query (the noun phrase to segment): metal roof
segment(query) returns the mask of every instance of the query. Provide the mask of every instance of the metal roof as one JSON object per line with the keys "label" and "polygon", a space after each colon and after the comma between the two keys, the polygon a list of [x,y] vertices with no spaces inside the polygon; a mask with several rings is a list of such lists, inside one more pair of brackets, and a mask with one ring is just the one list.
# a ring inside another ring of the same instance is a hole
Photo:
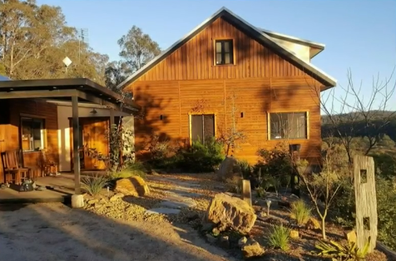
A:
{"label": "metal roof", "polygon": [[114,105],[127,111],[138,111],[140,107],[132,100],[126,99],[119,94],[88,79],[84,78],[70,78],[66,79],[51,79],[29,80],[0,81],[0,99],[15,98],[48,98],[69,101],[73,95],[78,94],[80,100],[103,104]]}
{"label": "metal roof", "polygon": [[336,84],[336,79],[325,73],[313,65],[301,59],[291,52],[272,40],[272,38],[260,29],[254,26],[235,14],[225,7],[222,8],[208,18],[178,41],[153,59],[144,66],[131,75],[116,87],[121,89],[131,82],[132,82],[145,73],[164,59],[189,40],[217,19],[221,17],[239,27],[239,29],[248,34],[254,39],[260,43],[269,46],[279,54],[291,60],[296,65],[324,84],[327,87],[334,87]]}

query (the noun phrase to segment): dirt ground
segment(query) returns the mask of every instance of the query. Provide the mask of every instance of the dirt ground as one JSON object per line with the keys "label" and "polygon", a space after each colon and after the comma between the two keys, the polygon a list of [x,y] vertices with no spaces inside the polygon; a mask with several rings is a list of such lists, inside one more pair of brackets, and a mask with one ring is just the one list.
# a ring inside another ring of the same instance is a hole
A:
{"label": "dirt ground", "polygon": [[[147,196],[139,198],[126,196],[122,199],[115,201],[108,200],[110,196],[105,189],[100,200],[86,205],[85,209],[72,209],[60,203],[53,203],[29,205],[17,207],[0,206],[0,260],[15,261],[25,260],[38,261],[50,260],[69,261],[146,260],[207,260],[211,261],[230,260],[238,260],[232,251],[227,252],[219,247],[207,243],[193,228],[195,224],[204,218],[211,199],[216,193],[224,192],[229,189],[221,183],[213,181],[213,174],[202,175],[148,175],[147,180],[151,193]],[[271,208],[271,219],[257,220],[251,234],[266,250],[266,256],[259,259],[272,261],[289,260],[325,260],[308,254],[312,250],[315,243],[320,237],[320,231],[301,230],[302,237],[297,240],[291,241],[291,249],[286,253],[268,248],[266,240],[274,223],[286,223],[290,220],[288,210],[282,209],[273,204]],[[146,210],[151,208],[164,198],[165,192],[181,190],[186,182],[199,182],[199,187],[192,188],[188,191],[201,195],[193,198],[197,206],[183,209],[178,215],[147,215]],[[336,227],[329,225],[329,235],[332,239],[339,240],[343,237],[343,231]],[[256,198],[253,192],[254,209],[259,213],[265,205],[264,200]],[[383,253],[376,251],[366,260],[375,261],[387,260]]]}
{"label": "dirt ground", "polygon": [[49,203],[45,204],[35,204],[24,206],[18,209],[14,206],[0,206],[0,260],[15,261],[27,260],[32,261],[82,261],[137,260],[211,260],[216,261],[233,259],[220,249],[209,245],[196,235],[195,231],[187,227],[183,228],[174,227],[167,221],[158,222],[138,221],[126,222],[102,217],[84,210],[72,209],[60,203]]}

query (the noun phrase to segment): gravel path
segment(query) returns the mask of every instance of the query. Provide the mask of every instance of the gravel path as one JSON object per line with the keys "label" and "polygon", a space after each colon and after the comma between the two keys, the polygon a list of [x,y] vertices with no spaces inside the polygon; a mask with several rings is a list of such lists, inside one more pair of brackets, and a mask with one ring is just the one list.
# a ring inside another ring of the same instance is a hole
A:
{"label": "gravel path", "polygon": [[[207,243],[188,225],[183,225],[178,222],[171,223],[162,215],[146,213],[148,209],[163,208],[180,212],[179,216],[186,212],[190,215],[192,208],[185,208],[189,206],[196,206],[198,212],[206,209],[208,201],[195,198],[202,196],[201,183],[180,177],[166,176],[168,177],[151,177],[149,183],[151,187],[155,185],[156,189],[149,198],[138,198],[128,197],[112,202],[107,200],[87,206],[87,209],[72,209],[60,203],[34,204],[19,207],[0,205],[0,260],[15,261],[27,260],[32,261],[110,261],[169,260],[212,261],[235,260],[224,251]],[[208,192],[213,193],[212,187]]]}
{"label": "gravel path", "polygon": [[73,209],[58,203],[28,205],[16,210],[11,210],[7,207],[0,205],[0,260],[17,261],[23,260],[36,261],[104,261],[115,260],[120,261],[129,260],[133,261],[144,260],[211,260],[216,261],[233,259],[222,257],[226,254],[221,250],[210,246],[198,237],[193,235],[194,231],[174,227],[168,222],[126,222],[102,217],[84,210]]}

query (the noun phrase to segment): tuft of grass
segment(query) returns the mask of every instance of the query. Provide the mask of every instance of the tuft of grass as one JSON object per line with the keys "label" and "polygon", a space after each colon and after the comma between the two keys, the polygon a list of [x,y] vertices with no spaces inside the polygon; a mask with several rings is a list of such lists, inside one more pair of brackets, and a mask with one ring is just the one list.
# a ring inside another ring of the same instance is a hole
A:
{"label": "tuft of grass", "polygon": [[307,223],[311,216],[311,213],[312,209],[308,207],[304,201],[302,200],[297,200],[291,204],[291,212],[290,216],[291,218],[296,220],[298,226],[299,225],[304,225]]}
{"label": "tuft of grass", "polygon": [[82,187],[82,189],[92,196],[95,196],[99,194],[103,188],[107,185],[108,179],[109,178],[103,175],[95,175],[97,176],[92,176],[84,177],[81,179]]}
{"label": "tuft of grass", "polygon": [[130,163],[121,170],[119,171],[113,172],[110,174],[110,178],[111,180],[115,180],[124,178],[128,178],[134,176],[139,176],[143,178],[146,178],[146,169],[142,163],[135,161],[137,162]]}
{"label": "tuft of grass", "polygon": [[274,248],[278,248],[284,251],[288,251],[289,250],[290,230],[282,225],[275,225],[269,237],[269,245]]}

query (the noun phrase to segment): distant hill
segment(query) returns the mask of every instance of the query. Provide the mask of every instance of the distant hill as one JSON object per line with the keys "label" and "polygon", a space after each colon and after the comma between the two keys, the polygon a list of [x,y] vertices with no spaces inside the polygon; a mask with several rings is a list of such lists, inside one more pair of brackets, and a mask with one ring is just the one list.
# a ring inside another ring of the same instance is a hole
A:
{"label": "distant hill", "polygon": [[[388,119],[390,115],[394,114],[393,115],[390,123],[386,125],[383,129],[383,134],[387,134],[392,140],[396,141],[396,112],[392,111],[370,111],[372,119],[376,119],[372,122],[374,126],[367,126],[363,119],[362,113],[356,112],[345,114],[333,115],[336,117],[340,117],[342,122],[344,123],[340,128],[343,133],[349,133],[351,129],[353,123],[355,128],[351,136],[359,137],[364,136],[371,133],[376,131],[375,125],[376,126],[384,125],[384,118]],[[327,137],[331,135],[335,135],[332,130],[332,126],[328,115],[322,115],[322,137]],[[352,123],[350,119],[353,119]]]}

